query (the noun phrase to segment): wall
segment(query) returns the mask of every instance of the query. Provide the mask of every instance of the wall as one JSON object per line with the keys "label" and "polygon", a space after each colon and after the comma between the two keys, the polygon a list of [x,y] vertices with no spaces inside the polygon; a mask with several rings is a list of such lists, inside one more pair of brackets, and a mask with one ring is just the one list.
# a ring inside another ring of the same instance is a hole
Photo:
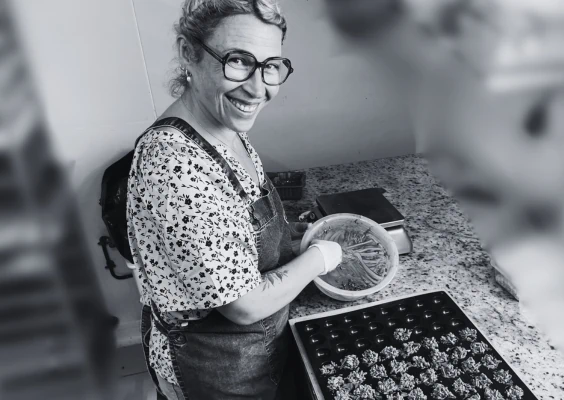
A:
{"label": "wall", "polygon": [[[179,13],[181,0],[18,0],[13,2],[40,91],[46,105],[46,115],[52,128],[54,144],[63,161],[73,166],[71,177],[76,188],[92,253],[99,268],[99,277],[110,308],[125,323],[136,323],[138,315],[137,291],[133,281],[115,281],[103,267],[105,263],[96,240],[105,233],[98,203],[101,176],[105,167],[131,148],[134,140],[171,102],[166,87],[174,56],[174,38],[172,26]],[[327,165],[413,153],[415,147],[403,98],[404,88],[377,59],[366,60],[348,52],[323,16],[323,0],[283,0],[282,4],[289,21],[289,35],[284,47],[285,55],[292,59],[296,72],[283,87],[278,97],[260,116],[250,135],[268,170],[285,170]]]}
{"label": "wall", "polygon": [[[290,58],[296,71],[282,87],[278,97],[262,112],[250,134],[252,141],[261,155],[266,168],[274,171],[336,164],[413,153],[415,145],[403,97],[403,84],[376,58],[365,59],[349,50],[347,45],[337,35],[324,14],[323,0],[280,0],[289,23],[288,34],[283,50],[286,57]],[[170,21],[175,21],[179,13],[178,1],[134,0],[136,13],[157,113],[161,113],[171,103],[167,91],[167,79],[175,66],[171,59],[176,55],[173,49],[174,36]]]}
{"label": "wall", "polygon": [[[22,34],[24,45],[28,47],[31,64],[45,107],[45,112],[51,127],[53,142],[64,164],[73,165],[71,178],[76,189],[84,226],[101,285],[110,310],[125,323],[137,320],[139,313],[138,291],[133,280],[117,281],[104,269],[105,263],[97,238],[107,233],[100,217],[101,211],[99,203],[101,177],[105,168],[130,148],[135,139],[156,117],[133,9],[130,1],[114,0],[79,1],[75,0],[15,0],[13,3]],[[125,270],[117,251],[114,258]]]}

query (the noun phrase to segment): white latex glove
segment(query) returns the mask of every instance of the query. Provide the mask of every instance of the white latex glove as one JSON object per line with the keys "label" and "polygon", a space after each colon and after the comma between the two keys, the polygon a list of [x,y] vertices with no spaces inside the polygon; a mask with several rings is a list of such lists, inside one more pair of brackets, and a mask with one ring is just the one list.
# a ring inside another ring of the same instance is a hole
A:
{"label": "white latex glove", "polygon": [[308,249],[315,247],[320,250],[323,256],[324,262],[324,271],[319,275],[324,275],[334,270],[342,261],[342,249],[340,244],[331,241],[321,240],[313,240]]}

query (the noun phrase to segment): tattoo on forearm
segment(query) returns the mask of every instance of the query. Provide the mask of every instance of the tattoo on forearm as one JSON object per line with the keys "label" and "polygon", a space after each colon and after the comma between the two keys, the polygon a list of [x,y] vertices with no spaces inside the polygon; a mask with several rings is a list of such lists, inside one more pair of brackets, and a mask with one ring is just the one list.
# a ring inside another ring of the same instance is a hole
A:
{"label": "tattoo on forearm", "polygon": [[284,277],[287,277],[288,272],[285,270],[275,270],[277,271],[268,272],[262,275],[262,278],[265,284],[263,287],[263,291],[270,287],[270,286],[274,286],[277,280],[282,281]]}

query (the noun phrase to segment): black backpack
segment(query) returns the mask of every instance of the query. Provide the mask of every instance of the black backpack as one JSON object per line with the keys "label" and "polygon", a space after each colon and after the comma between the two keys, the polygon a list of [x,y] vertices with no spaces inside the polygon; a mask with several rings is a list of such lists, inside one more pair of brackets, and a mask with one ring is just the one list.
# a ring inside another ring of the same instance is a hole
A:
{"label": "black backpack", "polygon": [[110,236],[101,236],[98,244],[101,246],[107,263],[106,268],[109,269],[113,277],[117,279],[123,279],[130,278],[132,274],[122,275],[115,274],[115,264],[111,259],[107,247],[116,248],[123,257],[131,263],[133,263],[133,259],[129,243],[127,229],[127,201],[128,179],[136,146],[142,136],[162,121],[157,121],[146,130],[136,139],[134,149],[109,166],[105,171],[102,178],[101,187],[101,194],[99,202],[102,209],[102,219]]}
{"label": "black backpack", "polygon": [[105,239],[111,247],[115,247],[124,258],[133,264],[133,260],[128,240],[126,212],[127,200],[128,178],[133,159],[134,149],[106,169],[103,175],[100,202],[102,209],[102,218],[110,236],[110,240]]}

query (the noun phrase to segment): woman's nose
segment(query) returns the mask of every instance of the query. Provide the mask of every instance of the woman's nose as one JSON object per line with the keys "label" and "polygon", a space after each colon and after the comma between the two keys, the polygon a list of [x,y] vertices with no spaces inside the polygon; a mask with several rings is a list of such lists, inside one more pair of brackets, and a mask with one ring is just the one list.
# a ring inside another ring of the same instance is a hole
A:
{"label": "woman's nose", "polygon": [[262,72],[260,68],[257,68],[251,77],[245,82],[244,87],[247,92],[252,96],[256,98],[262,98],[266,97],[266,86],[262,79]]}

